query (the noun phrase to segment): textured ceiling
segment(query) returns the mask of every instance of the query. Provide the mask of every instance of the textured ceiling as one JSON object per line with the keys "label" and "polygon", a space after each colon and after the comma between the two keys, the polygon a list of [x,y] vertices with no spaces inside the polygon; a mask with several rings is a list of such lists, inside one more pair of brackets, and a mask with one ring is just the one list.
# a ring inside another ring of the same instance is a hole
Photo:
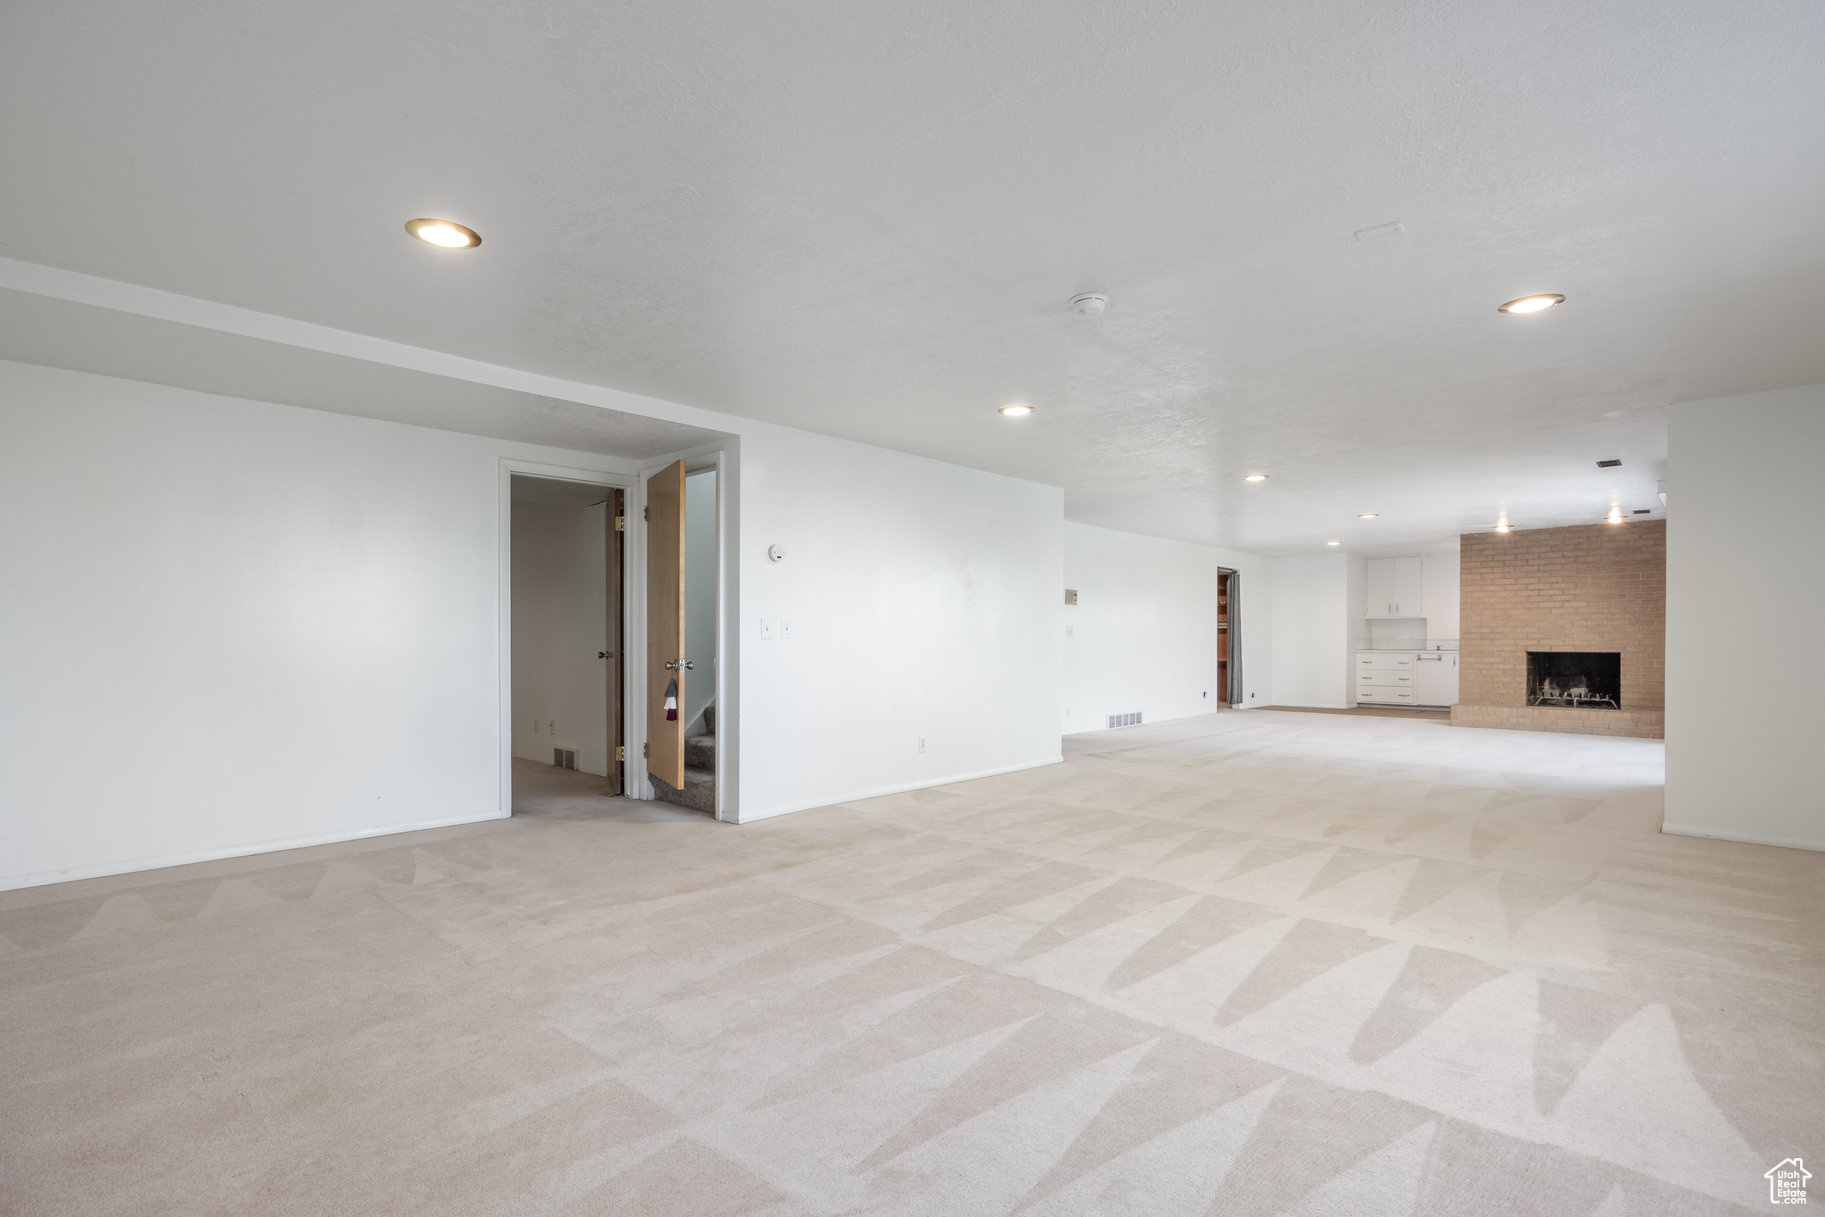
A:
{"label": "textured ceiling", "polygon": [[[1309,552],[1331,538],[1382,550],[1510,518],[1519,526],[1592,521],[1611,505],[1659,508],[1667,402],[1825,379],[1825,9],[1812,0],[1230,4],[916,0],[896,4],[422,0],[10,2],[0,18],[0,253],[498,363],[841,435],[1066,487],[1070,518],[1271,553]],[[480,230],[483,247],[454,255],[411,242],[400,225],[414,215],[450,216]],[[1497,315],[1499,301],[1534,291],[1564,291],[1568,304],[1535,318]],[[1108,313],[1085,322],[1064,305],[1084,289],[1111,295]],[[1014,398],[1041,408],[1019,424],[992,412]],[[1404,231],[1364,241],[1352,232],[1395,221]]]}

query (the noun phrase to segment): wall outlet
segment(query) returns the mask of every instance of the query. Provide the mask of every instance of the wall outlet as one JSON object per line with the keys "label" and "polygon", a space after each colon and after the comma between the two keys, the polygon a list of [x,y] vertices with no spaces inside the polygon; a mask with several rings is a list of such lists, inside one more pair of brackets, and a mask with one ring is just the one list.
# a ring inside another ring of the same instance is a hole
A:
{"label": "wall outlet", "polygon": [[779,635],[782,640],[786,640],[792,638],[792,627],[790,621],[783,618],[779,620]]}
{"label": "wall outlet", "polygon": [[556,734],[556,725],[555,720],[548,720],[548,733],[554,735]]}
{"label": "wall outlet", "polygon": [[926,752],[926,740],[924,737],[920,737],[917,742],[917,749],[918,753],[923,754]]}
{"label": "wall outlet", "polygon": [[772,639],[775,634],[775,620],[770,618],[761,618],[760,635],[761,639],[766,640]]}
{"label": "wall outlet", "polygon": [[540,720],[532,720],[532,733],[536,734],[540,734]]}

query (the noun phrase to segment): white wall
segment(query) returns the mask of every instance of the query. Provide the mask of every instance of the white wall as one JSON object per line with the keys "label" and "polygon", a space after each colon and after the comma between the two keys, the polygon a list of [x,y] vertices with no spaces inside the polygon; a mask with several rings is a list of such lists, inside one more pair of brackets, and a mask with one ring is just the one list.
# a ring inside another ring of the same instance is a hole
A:
{"label": "white wall", "polygon": [[1148,722],[1216,711],[1221,692],[1217,683],[1217,593],[1219,568],[1236,569],[1239,577],[1243,675],[1266,701],[1271,597],[1266,560],[1251,555],[1184,542],[1147,537],[1076,523],[1064,524],[1064,586],[1079,590],[1079,604],[1063,607],[1063,620],[1071,635],[1064,639],[1063,730],[1068,733],[1107,729],[1108,715],[1140,711]]}
{"label": "white wall", "polygon": [[1825,507],[1825,384],[1676,405],[1670,409],[1668,493],[1666,751],[1665,831],[1825,850],[1825,791],[1816,757],[1825,734],[1825,648],[1820,647],[1819,624],[1825,603],[1825,571],[1818,534]]}
{"label": "white wall", "polygon": [[509,455],[604,471],[633,468],[629,462],[0,361],[0,648],[0,887],[20,885],[500,815],[500,459]]}
{"label": "white wall", "polygon": [[706,706],[715,700],[717,653],[717,473],[713,469],[690,474],[686,479],[686,592],[686,656],[698,665],[686,674],[684,699],[680,709],[688,735],[702,731],[701,717]]}
{"label": "white wall", "polygon": [[606,776],[609,767],[608,710],[610,666],[596,656],[608,646],[606,571],[606,505],[578,506],[514,502],[511,511],[512,755],[551,765],[554,747],[575,748],[580,771]]}
{"label": "white wall", "polygon": [[[740,704],[739,818],[744,821],[882,792],[1052,762],[1061,758],[1058,725],[1062,580],[1062,491],[843,441],[757,426],[744,432],[740,449],[740,609],[735,622]],[[793,637],[760,640],[761,618],[789,620]],[[776,565],[765,554],[777,542],[788,556]]]}
{"label": "white wall", "polygon": [[1276,558],[1270,564],[1272,587],[1272,702],[1277,705],[1343,708],[1353,704],[1353,640],[1361,621],[1361,583],[1352,588],[1352,564],[1361,580],[1361,558],[1340,553]]}

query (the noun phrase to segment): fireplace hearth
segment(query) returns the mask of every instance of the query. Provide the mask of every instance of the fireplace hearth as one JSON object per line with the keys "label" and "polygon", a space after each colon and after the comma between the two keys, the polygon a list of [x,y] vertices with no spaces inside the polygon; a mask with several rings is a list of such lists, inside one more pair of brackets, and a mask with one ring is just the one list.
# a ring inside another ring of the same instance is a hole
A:
{"label": "fireplace hearth", "polygon": [[1589,709],[1621,709],[1620,652],[1544,652],[1528,651],[1527,656],[1527,706],[1554,706]]}

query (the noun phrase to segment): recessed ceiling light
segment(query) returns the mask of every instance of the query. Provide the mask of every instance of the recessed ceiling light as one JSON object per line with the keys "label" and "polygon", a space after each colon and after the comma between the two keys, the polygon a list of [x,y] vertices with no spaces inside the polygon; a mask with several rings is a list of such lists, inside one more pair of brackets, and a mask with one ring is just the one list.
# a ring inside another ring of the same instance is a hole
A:
{"label": "recessed ceiling light", "polygon": [[1494,526],[1494,531],[1498,533],[1507,533],[1511,531],[1511,526],[1506,523],[1499,523]]}
{"label": "recessed ceiling light", "polygon": [[1359,513],[1357,518],[1362,519],[1371,519],[1378,518],[1378,513]]}
{"label": "recessed ceiling light", "polygon": [[1508,301],[1498,306],[1499,313],[1523,314],[1539,312],[1559,304],[1565,300],[1565,295],[1557,293],[1546,293],[1522,297]]}
{"label": "recessed ceiling light", "polygon": [[1244,480],[1248,482],[1259,482],[1267,480],[1268,475],[1261,473],[1252,473],[1244,476]]}
{"label": "recessed ceiling light", "polygon": [[481,238],[474,230],[453,221],[431,218],[417,218],[407,222],[404,227],[411,235],[427,243],[441,247],[455,249],[476,247],[481,243]]}
{"label": "recessed ceiling light", "polygon": [[1617,524],[1624,522],[1624,517],[1618,507],[1613,507],[1606,519],[1608,523]]}
{"label": "recessed ceiling light", "polygon": [[1035,407],[1024,403],[1013,403],[997,408],[1000,414],[1011,417],[1023,417],[1029,415],[1035,411]]}
{"label": "recessed ceiling light", "polygon": [[1341,541],[1337,540],[1330,540],[1325,543],[1328,546],[1334,547],[1341,546]]}

